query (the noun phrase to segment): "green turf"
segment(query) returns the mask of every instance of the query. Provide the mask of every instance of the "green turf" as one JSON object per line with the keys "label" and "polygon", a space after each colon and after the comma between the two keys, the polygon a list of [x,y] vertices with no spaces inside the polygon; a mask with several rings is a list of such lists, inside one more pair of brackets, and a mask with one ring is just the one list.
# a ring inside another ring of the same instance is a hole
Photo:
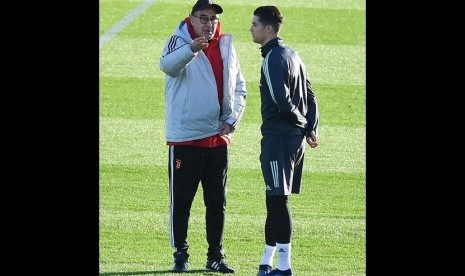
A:
{"label": "green turf", "polygon": [[[222,31],[234,34],[236,47],[247,84],[248,94],[246,110],[241,124],[233,136],[233,143],[230,148],[230,168],[228,181],[228,202],[224,242],[229,263],[237,270],[237,275],[255,275],[263,249],[265,209],[264,200],[264,187],[258,158],[260,138],[260,99],[258,86],[261,60],[259,45],[252,42],[249,30],[254,9],[260,5],[276,4],[284,15],[285,24],[281,34],[286,44],[298,51],[307,65],[320,108],[320,146],[314,150],[307,147],[302,194],[290,197],[294,226],[292,250],[292,265],[295,275],[366,275],[366,30],[366,1],[344,0],[308,0],[254,1],[236,0],[232,1],[218,1],[226,11],[221,15]],[[188,15],[195,0],[183,1],[161,0],[156,2],[136,18],[100,49],[99,129],[99,225],[99,274],[108,276],[125,275],[171,275],[172,258],[169,237],[169,212],[167,161],[167,149],[164,138],[164,89],[165,77],[158,64],[164,43],[181,19]],[[193,206],[189,231],[191,275],[203,275],[206,250],[203,201],[200,187]],[[100,0],[100,37],[144,1]]]}

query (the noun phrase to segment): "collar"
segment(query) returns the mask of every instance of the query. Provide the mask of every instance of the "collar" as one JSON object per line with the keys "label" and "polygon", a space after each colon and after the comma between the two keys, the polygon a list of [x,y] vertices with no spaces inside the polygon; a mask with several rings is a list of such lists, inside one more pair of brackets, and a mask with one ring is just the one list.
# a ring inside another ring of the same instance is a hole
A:
{"label": "collar", "polygon": [[270,52],[272,48],[283,45],[283,40],[282,38],[278,36],[279,37],[274,38],[267,42],[264,46],[260,48],[262,57],[265,58],[268,53]]}

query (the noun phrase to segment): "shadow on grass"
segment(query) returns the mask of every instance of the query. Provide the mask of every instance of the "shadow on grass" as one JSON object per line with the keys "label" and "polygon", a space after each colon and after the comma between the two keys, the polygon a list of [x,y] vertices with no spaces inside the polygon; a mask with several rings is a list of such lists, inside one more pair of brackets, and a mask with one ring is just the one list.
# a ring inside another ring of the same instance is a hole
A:
{"label": "shadow on grass", "polygon": [[[128,272],[109,272],[99,273],[100,276],[112,276],[123,275],[121,276],[130,275],[148,275],[167,274],[171,274],[176,272],[171,271],[173,270],[164,270],[160,271],[148,271]],[[202,273],[205,275],[219,275],[212,272],[208,272],[204,270],[206,269],[199,269],[197,270],[190,270],[186,272],[181,273],[177,273],[175,274],[185,274]]]}

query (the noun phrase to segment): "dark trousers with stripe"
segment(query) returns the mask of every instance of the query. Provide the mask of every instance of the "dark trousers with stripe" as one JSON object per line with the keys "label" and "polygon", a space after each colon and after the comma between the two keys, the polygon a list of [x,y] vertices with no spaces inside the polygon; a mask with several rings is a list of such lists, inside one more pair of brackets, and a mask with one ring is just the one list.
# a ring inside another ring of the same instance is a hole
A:
{"label": "dark trousers with stripe", "polygon": [[209,148],[186,146],[169,146],[169,165],[168,163],[170,194],[170,239],[172,246],[175,251],[187,251],[189,246],[187,240],[188,226],[191,207],[200,182],[202,184],[204,204],[206,209],[205,216],[207,242],[209,246],[207,255],[209,260],[223,256],[223,236],[226,206],[226,190],[228,163],[228,147],[224,146]]}

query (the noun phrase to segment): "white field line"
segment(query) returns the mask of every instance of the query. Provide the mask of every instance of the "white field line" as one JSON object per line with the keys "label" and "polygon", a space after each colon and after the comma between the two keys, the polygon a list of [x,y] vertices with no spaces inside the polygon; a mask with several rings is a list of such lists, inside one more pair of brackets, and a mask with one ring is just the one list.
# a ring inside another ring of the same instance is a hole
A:
{"label": "white field line", "polygon": [[156,0],[145,0],[145,1],[120,21],[116,24],[99,39],[99,48],[102,48],[106,43],[112,39],[129,24],[148,8],[156,2]]}

